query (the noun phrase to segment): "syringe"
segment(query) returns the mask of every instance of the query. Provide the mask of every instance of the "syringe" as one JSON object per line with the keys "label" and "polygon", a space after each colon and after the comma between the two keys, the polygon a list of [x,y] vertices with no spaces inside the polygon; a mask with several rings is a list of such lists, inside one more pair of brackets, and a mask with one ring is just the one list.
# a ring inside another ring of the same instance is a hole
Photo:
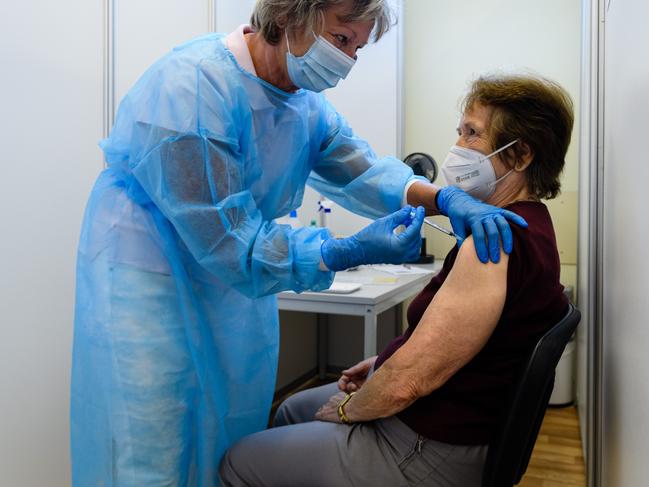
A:
{"label": "syringe", "polygon": [[456,235],[452,231],[445,228],[437,224],[431,222],[425,219],[424,218],[423,222],[428,225],[434,228],[443,233],[455,238],[457,238]]}

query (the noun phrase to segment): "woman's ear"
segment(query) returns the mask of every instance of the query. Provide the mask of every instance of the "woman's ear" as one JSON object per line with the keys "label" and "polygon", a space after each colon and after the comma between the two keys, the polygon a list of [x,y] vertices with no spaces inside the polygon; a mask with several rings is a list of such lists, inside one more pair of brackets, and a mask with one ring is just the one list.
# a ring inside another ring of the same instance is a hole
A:
{"label": "woman's ear", "polygon": [[527,143],[521,141],[519,146],[521,150],[516,154],[519,156],[514,166],[514,170],[518,172],[522,172],[526,170],[531,163],[534,157],[533,152]]}

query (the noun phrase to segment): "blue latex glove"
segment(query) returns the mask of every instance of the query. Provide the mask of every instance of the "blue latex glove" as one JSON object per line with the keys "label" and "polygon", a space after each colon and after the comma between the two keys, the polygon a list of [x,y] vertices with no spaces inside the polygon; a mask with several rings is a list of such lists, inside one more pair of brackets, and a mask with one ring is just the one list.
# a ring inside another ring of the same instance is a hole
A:
{"label": "blue latex glove", "polygon": [[499,236],[502,240],[503,250],[508,254],[512,252],[513,242],[512,233],[507,220],[527,229],[528,224],[523,218],[512,212],[486,204],[472,197],[463,191],[453,186],[448,186],[440,189],[437,198],[437,205],[441,214],[449,217],[454,232],[458,240],[459,247],[467,236],[472,233],[477,254],[481,262],[486,263],[491,259],[495,264],[500,261],[500,245]]}
{"label": "blue latex glove", "polygon": [[[377,220],[353,236],[342,239],[329,239],[323,242],[321,249],[321,255],[326,266],[333,271],[338,271],[359,265],[383,263],[399,264],[416,260],[420,253],[421,241],[420,232],[425,213],[422,206],[415,210],[409,205],[392,214]],[[400,225],[406,225],[406,230],[398,235],[393,232]]]}

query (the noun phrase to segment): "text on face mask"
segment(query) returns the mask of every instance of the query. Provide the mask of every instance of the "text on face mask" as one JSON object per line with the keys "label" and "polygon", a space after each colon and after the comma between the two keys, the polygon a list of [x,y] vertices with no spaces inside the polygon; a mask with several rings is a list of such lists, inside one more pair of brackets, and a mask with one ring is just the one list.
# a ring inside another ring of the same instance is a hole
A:
{"label": "text on face mask", "polygon": [[457,182],[455,183],[462,183],[460,182],[466,181],[479,176],[480,172],[479,170],[475,170],[470,172],[456,177],[455,181]]}

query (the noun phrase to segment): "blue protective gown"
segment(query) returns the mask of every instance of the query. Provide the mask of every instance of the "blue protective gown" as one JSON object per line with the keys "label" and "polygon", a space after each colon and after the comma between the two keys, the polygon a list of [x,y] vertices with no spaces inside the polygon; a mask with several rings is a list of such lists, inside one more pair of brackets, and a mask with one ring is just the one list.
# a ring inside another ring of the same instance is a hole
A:
{"label": "blue protective gown", "polygon": [[321,290],[331,285],[333,273],[319,270],[321,241],[329,237],[326,230],[309,228],[295,230],[273,221],[301,204],[305,183],[352,211],[368,217],[379,217],[399,209],[405,184],[413,177],[410,169],[395,158],[378,159],[367,144],[355,136],[344,120],[322,96],[304,90],[290,95],[241,69],[219,35],[209,35],[180,46],[151,67],[123,99],[110,137],[101,143],[109,166],[99,177],[89,199],[79,244],[71,406],[73,478],[74,486],[215,486],[221,454],[237,439],[266,427],[274,388],[278,354],[278,315],[275,293],[284,290]]}

